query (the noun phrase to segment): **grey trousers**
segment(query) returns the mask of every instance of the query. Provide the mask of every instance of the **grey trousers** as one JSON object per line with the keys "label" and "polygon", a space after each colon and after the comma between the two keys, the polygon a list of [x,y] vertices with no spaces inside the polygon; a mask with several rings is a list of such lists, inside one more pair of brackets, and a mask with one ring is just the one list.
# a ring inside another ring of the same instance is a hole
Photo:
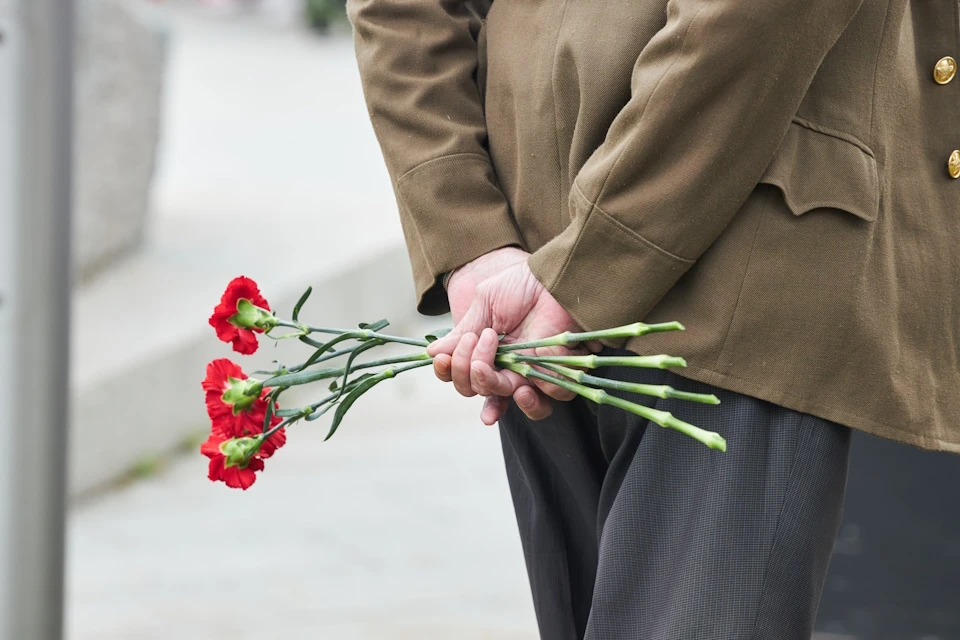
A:
{"label": "grey trousers", "polygon": [[556,404],[551,418],[532,423],[513,404],[500,422],[503,450],[541,636],[545,640],[801,640],[809,640],[842,510],[851,432],[845,427],[746,396],[697,383],[660,370],[608,369],[598,375],[651,384],[668,384],[682,390],[717,394],[722,402],[718,407],[639,396],[623,396],[675,414],[679,418],[724,435],[729,445],[726,453],[710,450],[691,439],[616,408],[598,406],[581,399]]}

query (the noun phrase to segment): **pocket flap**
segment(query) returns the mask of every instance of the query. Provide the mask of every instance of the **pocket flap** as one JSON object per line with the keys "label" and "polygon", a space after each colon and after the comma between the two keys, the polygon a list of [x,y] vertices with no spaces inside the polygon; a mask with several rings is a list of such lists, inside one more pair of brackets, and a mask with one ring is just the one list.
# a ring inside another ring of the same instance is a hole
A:
{"label": "pocket flap", "polygon": [[878,169],[874,155],[869,149],[858,142],[803,126],[795,121],[791,125],[781,145],[759,182],[780,187],[788,207],[794,215],[801,215],[811,210],[824,207],[840,209],[872,223],[877,218],[880,200]]}

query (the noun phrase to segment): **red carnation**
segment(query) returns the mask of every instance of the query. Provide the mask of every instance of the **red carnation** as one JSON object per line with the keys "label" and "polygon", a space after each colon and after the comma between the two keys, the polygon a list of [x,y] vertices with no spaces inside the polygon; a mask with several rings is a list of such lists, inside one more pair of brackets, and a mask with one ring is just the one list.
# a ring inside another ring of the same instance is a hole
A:
{"label": "red carnation", "polygon": [[[270,388],[263,388],[259,380],[249,378],[238,365],[228,359],[222,358],[209,362],[202,386],[206,393],[206,403],[209,416],[212,422],[212,433],[227,438],[241,438],[262,434],[268,404],[266,398],[270,391]],[[274,452],[285,444],[286,437],[285,429],[280,429],[269,437],[263,444],[258,455],[264,458],[272,456]],[[270,426],[278,425],[282,418],[272,415]]]}
{"label": "red carnation", "polygon": [[201,446],[200,451],[210,459],[208,473],[208,478],[212,481],[222,481],[229,487],[245,490],[254,484],[256,480],[256,472],[264,470],[264,463],[259,454],[254,454],[248,457],[242,455],[245,449],[243,445],[237,439],[228,439],[221,435],[214,433]]}
{"label": "red carnation", "polygon": [[276,319],[270,311],[269,303],[263,298],[255,281],[244,276],[240,276],[231,281],[209,320],[209,324],[216,330],[217,337],[224,342],[230,342],[236,352],[246,355],[254,353],[259,346],[255,333],[261,333],[276,326]]}

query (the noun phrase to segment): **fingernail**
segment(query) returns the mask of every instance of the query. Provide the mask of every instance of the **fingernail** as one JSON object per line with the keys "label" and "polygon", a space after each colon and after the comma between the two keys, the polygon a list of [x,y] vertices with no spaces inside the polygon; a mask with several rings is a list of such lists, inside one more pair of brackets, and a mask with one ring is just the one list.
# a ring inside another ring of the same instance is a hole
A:
{"label": "fingernail", "polygon": [[533,398],[526,395],[522,395],[518,400],[517,398],[517,403],[523,408],[531,408],[535,404]]}

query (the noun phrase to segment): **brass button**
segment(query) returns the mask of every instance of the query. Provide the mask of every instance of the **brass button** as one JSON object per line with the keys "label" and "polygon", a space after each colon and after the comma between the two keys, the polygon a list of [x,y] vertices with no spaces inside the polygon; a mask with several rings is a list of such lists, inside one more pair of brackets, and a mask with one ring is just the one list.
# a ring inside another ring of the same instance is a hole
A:
{"label": "brass button", "polygon": [[960,150],[954,150],[950,156],[948,163],[948,170],[951,177],[955,179],[960,178]]}
{"label": "brass button", "polygon": [[955,59],[949,56],[947,56],[940,59],[937,63],[934,70],[934,79],[939,84],[944,85],[952,81],[956,74],[957,70],[957,63]]}

